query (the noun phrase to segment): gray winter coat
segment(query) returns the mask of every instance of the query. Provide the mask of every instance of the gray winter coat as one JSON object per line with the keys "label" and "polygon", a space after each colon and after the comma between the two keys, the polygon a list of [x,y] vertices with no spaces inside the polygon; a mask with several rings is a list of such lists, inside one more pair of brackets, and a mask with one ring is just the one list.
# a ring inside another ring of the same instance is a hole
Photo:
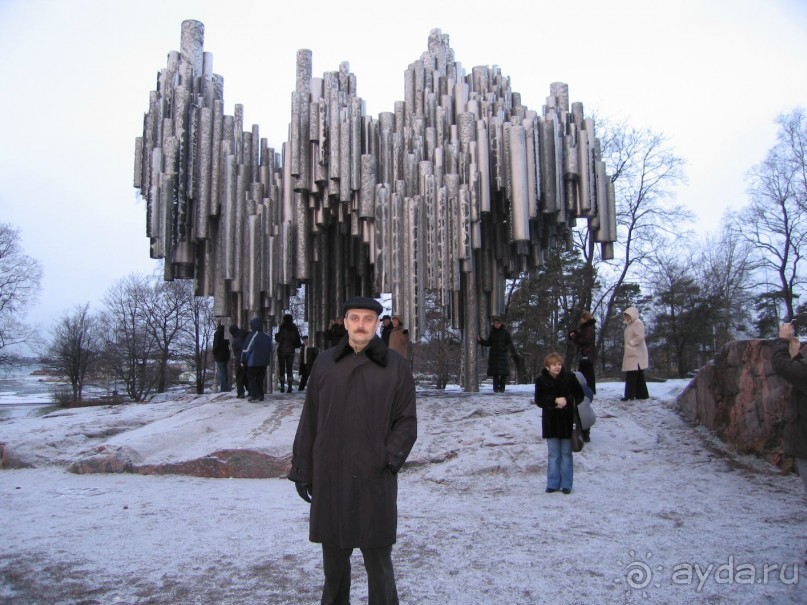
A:
{"label": "gray winter coat", "polygon": [[306,397],[294,443],[292,464],[288,479],[311,485],[310,541],[346,548],[389,546],[396,542],[397,530],[397,471],[402,467],[417,437],[415,385],[407,362],[376,336],[361,353],[356,354],[345,339],[340,344],[321,353],[313,365]]}

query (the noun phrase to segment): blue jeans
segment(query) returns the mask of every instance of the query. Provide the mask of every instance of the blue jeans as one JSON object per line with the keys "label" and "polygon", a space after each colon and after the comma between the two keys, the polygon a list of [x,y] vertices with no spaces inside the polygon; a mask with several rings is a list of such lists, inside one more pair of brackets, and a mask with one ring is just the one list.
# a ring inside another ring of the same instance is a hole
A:
{"label": "blue jeans", "polygon": [[219,387],[221,392],[226,392],[230,391],[231,385],[230,386],[229,371],[228,362],[224,361],[216,361],[217,371],[217,379]]}
{"label": "blue jeans", "polygon": [[573,455],[571,443],[571,439],[546,438],[548,449],[547,476],[547,488],[556,489],[567,489],[571,490],[573,486]]}

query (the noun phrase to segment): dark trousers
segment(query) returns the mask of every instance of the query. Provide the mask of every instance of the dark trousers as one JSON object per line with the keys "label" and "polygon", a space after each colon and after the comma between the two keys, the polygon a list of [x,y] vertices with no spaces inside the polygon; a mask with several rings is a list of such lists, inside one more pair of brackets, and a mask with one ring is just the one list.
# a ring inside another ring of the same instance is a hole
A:
{"label": "dark trousers", "polygon": [[303,368],[300,374],[299,385],[299,390],[301,391],[305,389],[310,372],[307,368]]}
{"label": "dark trousers", "polygon": [[649,395],[643,372],[643,370],[638,368],[635,370],[626,372],[625,383],[624,398],[629,400],[634,399],[648,399]]}
{"label": "dark trousers", "polygon": [[586,380],[587,386],[591,389],[592,393],[596,394],[596,388],[594,368],[594,363],[590,359],[580,358],[578,365],[578,369],[583,375]]}
{"label": "dark trousers", "polygon": [[[278,353],[279,379],[281,385],[281,389],[287,381],[289,386],[290,388],[293,383],[293,373],[294,351],[292,350],[291,354]],[[286,381],[285,378],[289,379]]]}
{"label": "dark trousers", "polygon": [[266,374],[266,366],[249,366],[247,369],[247,377],[249,386],[250,398],[256,398],[262,401],[264,400],[264,386]]}
{"label": "dark trousers", "polygon": [[508,377],[505,375],[493,375],[492,379],[493,385],[493,392],[504,392]]}
{"label": "dark trousers", "polygon": [[[398,598],[391,558],[391,546],[376,548],[361,548],[368,579],[368,605],[398,605]],[[322,544],[323,562],[325,579],[321,601],[321,605],[345,605],[350,603],[351,568],[350,559],[353,548],[343,549],[332,545]]]}
{"label": "dark trousers", "polygon": [[243,397],[245,392],[246,369],[241,364],[240,359],[235,359],[235,382],[237,391],[237,395]]}

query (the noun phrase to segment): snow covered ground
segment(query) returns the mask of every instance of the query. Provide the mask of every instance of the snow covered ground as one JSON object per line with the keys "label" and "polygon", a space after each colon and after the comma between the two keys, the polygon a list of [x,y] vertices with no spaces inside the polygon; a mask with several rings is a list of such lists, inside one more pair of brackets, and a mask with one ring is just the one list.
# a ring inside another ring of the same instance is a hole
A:
{"label": "snow covered ground", "polygon": [[[674,401],[686,382],[650,383],[652,399],[644,402],[620,402],[623,383],[601,383],[594,405],[599,417],[584,451],[576,455],[573,494],[545,494],[546,447],[540,436],[540,411],[531,404],[532,387],[509,385],[505,394],[493,394],[488,384],[481,393],[423,391],[418,394],[419,437],[399,484],[399,540],[393,551],[401,603],[446,605],[563,604],[807,604],[807,505],[800,480],[754,458],[733,453],[702,429],[690,427],[674,410]],[[82,408],[34,418],[27,412],[0,417],[0,444],[29,443],[42,451],[37,468],[0,471],[0,605],[237,605],[318,603],[321,583],[320,548],[307,540],[308,507],[286,479],[206,479],[184,476],[74,475],[60,467],[81,448],[64,437],[78,421],[91,425],[109,413],[137,415],[138,437],[169,446],[164,403],[116,408]],[[236,439],[241,421],[245,432],[262,405],[283,422],[265,423],[249,438],[271,442],[271,448],[288,449],[303,395],[270,396],[264,404],[250,404],[222,394],[206,397],[195,413],[229,410],[228,430],[205,429],[217,447]],[[359,552],[354,553],[353,603],[366,603],[366,582]],[[199,427],[173,422],[177,444],[188,448],[188,436],[203,439]],[[125,434],[108,437],[125,443]]]}

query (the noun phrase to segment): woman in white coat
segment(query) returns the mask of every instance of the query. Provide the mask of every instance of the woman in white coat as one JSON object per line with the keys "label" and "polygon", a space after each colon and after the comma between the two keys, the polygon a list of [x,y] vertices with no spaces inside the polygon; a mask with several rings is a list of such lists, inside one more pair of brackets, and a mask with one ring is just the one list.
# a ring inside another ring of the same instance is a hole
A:
{"label": "woman in white coat", "polygon": [[648,351],[645,340],[645,331],[643,323],[639,318],[639,310],[635,307],[630,307],[623,312],[623,320],[625,324],[624,335],[624,349],[622,371],[626,372],[623,402],[636,399],[647,399],[649,396],[643,372],[649,365]]}

